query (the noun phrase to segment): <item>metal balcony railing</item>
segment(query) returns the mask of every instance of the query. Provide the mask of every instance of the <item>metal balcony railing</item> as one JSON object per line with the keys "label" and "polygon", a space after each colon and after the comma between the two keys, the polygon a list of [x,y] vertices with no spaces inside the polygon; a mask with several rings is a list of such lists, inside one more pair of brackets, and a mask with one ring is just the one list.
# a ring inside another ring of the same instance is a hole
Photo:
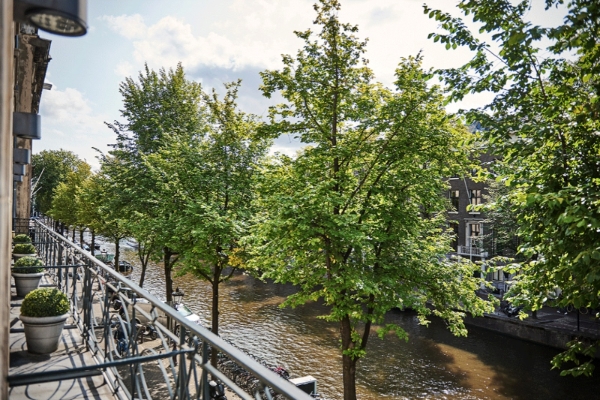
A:
{"label": "metal balcony railing", "polygon": [[[282,398],[308,400],[313,398],[288,381],[202,326],[189,321],[174,309],[97,259],[48,227],[42,220],[33,220],[30,232],[39,255],[45,262],[48,274],[52,276],[57,286],[70,297],[74,321],[80,330],[87,349],[93,354],[99,364],[67,370],[50,371],[9,378],[9,384],[19,378],[19,384],[53,381],[104,374],[118,397],[126,399],[209,399],[209,376],[222,382],[233,392],[244,400]],[[232,366],[245,371],[243,379],[229,378],[223,366]],[[152,346],[140,344],[147,329],[153,329],[155,338]],[[211,351],[217,351],[221,360],[227,361],[214,368],[209,361]],[[124,306],[119,314],[112,306],[115,299],[119,299]],[[150,322],[142,328],[139,319]],[[177,326],[174,333],[168,328]]]}
{"label": "metal balcony railing", "polygon": [[484,248],[472,246],[463,246],[459,245],[457,249],[457,253],[461,255],[470,255],[482,257],[487,257],[487,253]]}

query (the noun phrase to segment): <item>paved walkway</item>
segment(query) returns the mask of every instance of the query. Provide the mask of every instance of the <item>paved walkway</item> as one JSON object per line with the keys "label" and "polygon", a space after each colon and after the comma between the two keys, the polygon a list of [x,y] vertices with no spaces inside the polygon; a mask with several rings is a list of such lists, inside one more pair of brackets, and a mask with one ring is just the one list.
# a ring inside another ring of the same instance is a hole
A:
{"label": "paved walkway", "polygon": [[[596,318],[596,312],[592,310],[587,310],[583,309],[581,313],[574,309],[560,309],[553,307],[546,306],[537,311],[535,318],[529,311],[529,317],[520,322],[530,325],[544,326],[547,329],[552,329],[593,338],[600,340],[600,318]],[[489,314],[497,318],[511,320],[513,323],[521,320],[516,316],[509,317],[498,308],[495,313]]]}
{"label": "paved walkway", "polygon": [[[10,331],[10,376],[47,371],[65,371],[75,367],[96,364],[94,360],[83,344],[79,329],[73,325],[71,317],[67,322],[58,350],[50,355],[39,355],[28,353],[22,324],[18,318],[20,313],[21,298],[16,297],[16,290],[12,287],[10,310],[11,314]],[[10,387],[9,392],[10,400],[25,399],[45,400],[66,399],[111,399],[116,398],[112,393],[110,386],[105,382],[103,375],[91,377]]]}

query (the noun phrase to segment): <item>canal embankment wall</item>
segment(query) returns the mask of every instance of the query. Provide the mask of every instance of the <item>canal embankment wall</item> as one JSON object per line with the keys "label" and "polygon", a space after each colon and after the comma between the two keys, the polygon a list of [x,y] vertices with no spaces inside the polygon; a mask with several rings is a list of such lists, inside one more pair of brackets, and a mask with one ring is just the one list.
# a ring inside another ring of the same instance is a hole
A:
{"label": "canal embankment wall", "polygon": [[[465,317],[465,325],[474,326],[509,336],[560,349],[566,349],[569,342],[578,338],[592,343],[600,339],[600,322],[593,319],[588,315],[577,315],[577,312],[565,313],[556,309],[549,308],[538,311],[537,318],[531,317],[522,320],[517,317],[508,317],[504,313],[498,312],[491,314],[487,314],[482,317]],[[596,353],[596,358],[600,358],[600,352]],[[579,329],[578,327],[577,318],[579,318]]]}

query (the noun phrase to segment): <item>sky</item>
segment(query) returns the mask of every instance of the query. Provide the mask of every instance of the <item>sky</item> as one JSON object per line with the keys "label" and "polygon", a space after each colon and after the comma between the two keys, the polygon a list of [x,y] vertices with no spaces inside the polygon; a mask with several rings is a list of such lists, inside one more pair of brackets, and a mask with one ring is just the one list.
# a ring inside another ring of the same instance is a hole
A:
{"label": "sky", "polygon": [[[223,83],[243,79],[238,105],[244,111],[266,117],[268,108],[276,101],[264,98],[259,91],[260,71],[281,68],[281,54],[295,55],[304,43],[293,34],[313,27],[315,0],[88,0],[88,34],[77,38],[63,37],[40,31],[40,37],[52,40],[50,51],[51,59],[45,80],[54,86],[42,94],[40,113],[42,117],[42,139],[33,143],[33,151],[65,149],[72,151],[98,169],[95,148],[107,152],[107,144],[114,143],[115,135],[104,122],[122,121],[120,110],[122,106],[119,84],[127,77],[136,78],[146,62],[152,70],[173,68],[181,61],[188,79],[200,82],[205,90],[215,89],[222,92]],[[469,59],[469,52],[462,49],[447,51],[444,46],[426,38],[429,33],[437,30],[438,24],[423,13],[423,0],[343,0],[339,20],[359,26],[358,38],[369,38],[366,55],[378,81],[389,87],[393,84],[394,71],[401,59],[422,52],[425,67],[444,68],[460,66]],[[272,150],[293,154],[300,144],[287,137],[281,137],[275,141]],[[545,25],[560,23],[563,16],[559,11],[549,14],[534,8],[531,19],[540,18]],[[457,13],[454,0],[426,0],[429,6]],[[480,107],[486,98],[474,96],[460,106],[465,107]]]}

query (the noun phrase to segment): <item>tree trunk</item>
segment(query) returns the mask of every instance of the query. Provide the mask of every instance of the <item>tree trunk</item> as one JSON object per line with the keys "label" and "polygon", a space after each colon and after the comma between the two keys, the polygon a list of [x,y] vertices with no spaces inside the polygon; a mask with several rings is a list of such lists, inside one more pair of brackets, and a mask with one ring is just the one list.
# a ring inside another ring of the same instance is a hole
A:
{"label": "tree trunk", "polygon": [[140,287],[143,287],[144,279],[145,281],[146,270],[149,258],[150,250],[149,251],[150,246],[147,247],[140,242],[138,248],[138,257],[140,261],[141,265],[141,270],[139,284]]}
{"label": "tree trunk", "polygon": [[141,272],[140,276],[139,285],[141,287],[143,287],[143,285],[145,278],[147,263],[142,263],[141,266]]}
{"label": "tree trunk", "polygon": [[[214,268],[212,287],[212,332],[216,335],[218,335],[219,309],[219,281],[221,273],[220,267],[217,264]],[[211,353],[211,363],[216,369],[217,365],[217,351],[214,347]]]}
{"label": "tree trunk", "polygon": [[84,243],[84,234],[85,228],[81,229],[80,229],[79,233],[80,239],[80,247],[82,247],[83,249]]}
{"label": "tree trunk", "polygon": [[[356,377],[356,367],[357,359],[353,359],[348,355],[342,354],[343,362],[343,376],[344,400],[357,400],[355,383]],[[350,349],[354,347],[351,337],[351,325],[349,316],[347,315],[342,319],[340,328],[342,341],[342,351]]]}
{"label": "tree trunk", "polygon": [[75,227],[73,227],[72,232],[72,240],[74,243],[75,239],[75,235],[76,233],[75,231]]}
{"label": "tree trunk", "polygon": [[170,248],[164,247],[163,252],[164,256],[163,261],[164,259],[165,285],[166,283],[166,298],[167,302],[172,302],[173,282],[171,273],[172,267],[171,262],[172,252]]}
{"label": "tree trunk", "polygon": [[118,237],[115,241],[115,254],[113,262],[114,267],[115,271],[119,272],[119,268],[120,248],[120,240]]}
{"label": "tree trunk", "polygon": [[95,255],[95,231],[93,230],[91,230],[91,243],[90,250],[92,255]]}

